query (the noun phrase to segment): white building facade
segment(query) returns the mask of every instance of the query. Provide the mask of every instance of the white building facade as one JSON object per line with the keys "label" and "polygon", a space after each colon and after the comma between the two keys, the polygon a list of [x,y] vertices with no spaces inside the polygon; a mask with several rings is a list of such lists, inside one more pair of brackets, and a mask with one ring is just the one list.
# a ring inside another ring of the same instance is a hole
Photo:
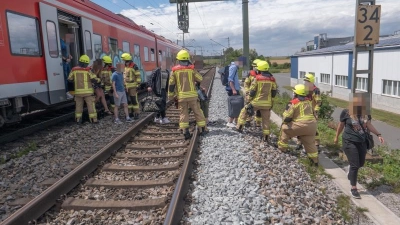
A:
{"label": "white building facade", "polygon": [[[316,85],[320,88],[322,92],[329,92],[332,97],[349,101],[349,94],[351,94],[353,53],[352,51],[353,43],[345,45],[331,47],[308,52],[299,53],[291,57],[291,87],[299,83],[303,83],[302,79],[306,73],[311,73],[315,75],[316,79]],[[393,36],[387,38],[381,39],[379,44],[375,46],[374,55],[372,95],[372,107],[400,114],[400,36]],[[367,91],[368,85],[368,74],[357,74],[357,85],[356,90],[361,91]],[[368,52],[363,52],[358,54],[358,70],[368,69]]]}

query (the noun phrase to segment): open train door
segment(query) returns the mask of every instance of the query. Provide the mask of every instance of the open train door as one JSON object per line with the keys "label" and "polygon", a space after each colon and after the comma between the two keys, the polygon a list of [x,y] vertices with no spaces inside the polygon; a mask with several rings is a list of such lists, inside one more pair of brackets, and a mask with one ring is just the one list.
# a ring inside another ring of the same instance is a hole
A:
{"label": "open train door", "polygon": [[40,11],[41,27],[43,40],[43,44],[45,55],[46,66],[48,87],[49,91],[49,99],[51,104],[59,103],[66,100],[65,80],[63,72],[63,67],[61,53],[60,40],[58,34],[59,33],[57,9],[55,7],[39,2]]}
{"label": "open train door", "polygon": [[90,64],[88,65],[92,65],[95,59],[94,50],[94,44],[92,40],[93,28],[92,21],[83,17],[81,17],[81,29],[83,36],[83,44],[84,54],[88,55],[90,59]]}

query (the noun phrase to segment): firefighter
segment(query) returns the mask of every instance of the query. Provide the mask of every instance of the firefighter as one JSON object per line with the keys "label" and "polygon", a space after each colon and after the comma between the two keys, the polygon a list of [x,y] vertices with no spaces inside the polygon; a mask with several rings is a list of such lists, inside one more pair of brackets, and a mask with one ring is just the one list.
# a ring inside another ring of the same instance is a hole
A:
{"label": "firefighter", "polygon": [[111,110],[113,110],[114,106],[114,100],[112,96],[113,94],[111,78],[112,74],[117,70],[112,66],[112,60],[110,56],[103,56],[102,59],[104,66],[101,72],[100,77],[102,84],[103,87],[104,85],[104,89],[106,92],[108,100],[109,99],[111,106]]}
{"label": "firefighter", "polygon": [[259,111],[261,115],[262,120],[262,124],[263,140],[269,143],[270,127],[269,128],[270,116],[270,111],[272,107],[273,103],[273,99],[277,93],[277,86],[274,78],[269,71],[269,63],[265,61],[261,61],[257,63],[257,68],[260,72],[255,78],[249,90],[249,103],[241,110],[238,121],[237,127],[233,128],[235,130],[241,132],[243,131],[243,127],[246,121],[247,117],[254,113],[254,111]]}
{"label": "firefighter", "polygon": [[282,152],[286,152],[288,148],[288,142],[291,138],[296,136],[300,139],[303,144],[309,158],[313,162],[315,166],[318,166],[318,152],[316,147],[314,143],[315,139],[315,135],[317,128],[317,123],[315,118],[311,101],[307,97],[307,89],[304,84],[297,84],[293,90],[294,94],[294,98],[289,102],[283,115],[283,122],[281,128],[280,135],[278,143],[278,147]]}
{"label": "firefighter", "polygon": [[[319,88],[315,86],[314,81],[315,83],[315,79],[314,75],[310,74],[306,74],[304,80],[304,84],[308,92],[307,99],[311,100],[315,118],[318,119],[318,113],[320,109],[321,103],[321,99],[320,90]],[[317,147],[319,153],[320,151],[320,147],[319,149],[320,142],[319,133],[317,129],[315,137],[315,144]],[[298,145],[296,149],[299,150],[302,148],[302,145],[298,138]]]}
{"label": "firefighter", "polygon": [[130,103],[128,107],[131,113],[131,116],[135,118],[133,119],[138,119],[139,115],[139,105],[137,93],[137,89],[139,85],[141,82],[141,77],[140,72],[137,66],[132,60],[132,56],[128,53],[124,53],[120,56],[125,63],[125,73],[124,71],[125,82],[126,88],[128,92],[128,100],[130,100]]}
{"label": "firefighter", "polygon": [[198,101],[198,94],[196,90],[195,82],[200,84],[202,80],[202,76],[195,70],[193,65],[190,62],[190,55],[188,51],[184,50],[180,50],[177,54],[176,59],[178,60],[177,65],[172,68],[172,73],[169,80],[169,97],[172,98],[175,96],[177,97],[178,105],[180,112],[180,118],[179,125],[180,129],[184,130],[184,134],[185,140],[190,139],[192,135],[190,134],[189,129],[189,107],[193,111],[198,127],[201,128],[201,135],[207,133],[206,122],[203,114],[199,106]]}
{"label": "firefighter", "polygon": [[[261,61],[263,61],[259,59],[255,59],[252,64],[253,69],[249,72],[248,76],[245,80],[244,85],[246,100],[248,103],[249,96],[249,92],[251,85],[253,81],[257,75],[258,71],[257,70],[257,63]],[[261,126],[261,122],[262,120],[260,112],[257,109],[255,118],[256,126],[257,127]],[[254,118],[253,116],[251,117],[249,116],[246,121],[246,126],[250,126],[250,124],[253,118]]]}
{"label": "firefighter", "polygon": [[68,79],[70,82],[74,82],[75,92],[75,98],[76,106],[75,117],[77,123],[82,123],[82,116],[84,101],[86,102],[89,115],[90,122],[97,123],[97,113],[95,107],[95,101],[94,90],[92,85],[92,81],[95,84],[100,84],[100,79],[94,74],[90,70],[92,69],[88,66],[90,62],[88,55],[83,55],[79,58],[79,62],[78,66],[74,67],[69,74]]}

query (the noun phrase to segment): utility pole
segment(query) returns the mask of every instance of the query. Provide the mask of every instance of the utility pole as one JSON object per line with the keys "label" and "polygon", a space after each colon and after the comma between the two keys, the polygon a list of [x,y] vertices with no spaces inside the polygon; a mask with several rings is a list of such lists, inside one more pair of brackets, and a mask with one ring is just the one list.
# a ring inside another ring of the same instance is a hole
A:
{"label": "utility pole", "polygon": [[247,73],[247,72],[249,69],[249,29],[248,10],[248,0],[242,0],[242,4],[243,30],[243,53],[245,60],[243,63],[243,71]]}
{"label": "utility pole", "polygon": [[229,37],[225,39],[229,40],[228,41],[228,48],[230,48],[230,38]]}

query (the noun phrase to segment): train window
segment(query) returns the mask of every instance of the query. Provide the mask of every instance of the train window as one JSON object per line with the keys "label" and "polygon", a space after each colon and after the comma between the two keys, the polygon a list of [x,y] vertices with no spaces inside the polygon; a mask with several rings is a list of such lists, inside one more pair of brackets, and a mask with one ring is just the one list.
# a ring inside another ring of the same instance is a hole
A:
{"label": "train window", "polygon": [[134,46],[134,55],[138,57],[140,57],[140,46],[136,44]]}
{"label": "train window", "polygon": [[59,57],[58,40],[56,31],[56,27],[55,23],[51,21],[48,21],[46,22],[47,34],[48,45],[50,57],[55,58]]}
{"label": "train window", "polygon": [[155,59],[155,52],[153,48],[151,48],[151,61],[153,61],[154,63]]}
{"label": "train window", "polygon": [[129,42],[125,42],[124,40],[123,45],[123,52],[131,53],[130,52],[130,43]]}
{"label": "train window", "polygon": [[14,13],[7,11],[7,20],[8,30],[10,45],[11,54],[16,55],[41,56],[41,48],[39,40],[39,28],[38,21],[36,18]]}
{"label": "train window", "polygon": [[162,61],[163,54],[161,53],[163,53],[160,49],[159,51],[159,55],[158,53],[159,58],[159,62],[163,62]]}
{"label": "train window", "polygon": [[101,35],[95,34],[93,32],[93,39],[95,54],[99,58],[102,53],[102,39]]}
{"label": "train window", "polygon": [[144,47],[144,61],[147,61],[145,62],[149,61],[149,52],[148,47]]}
{"label": "train window", "polygon": [[117,49],[118,45],[118,41],[116,39],[110,38],[109,39],[109,48],[111,55],[115,55],[118,54],[118,50]]}
{"label": "train window", "polygon": [[85,37],[86,55],[88,55],[90,59],[93,59],[92,42],[91,38],[91,34],[90,32],[86,30],[85,33]]}

